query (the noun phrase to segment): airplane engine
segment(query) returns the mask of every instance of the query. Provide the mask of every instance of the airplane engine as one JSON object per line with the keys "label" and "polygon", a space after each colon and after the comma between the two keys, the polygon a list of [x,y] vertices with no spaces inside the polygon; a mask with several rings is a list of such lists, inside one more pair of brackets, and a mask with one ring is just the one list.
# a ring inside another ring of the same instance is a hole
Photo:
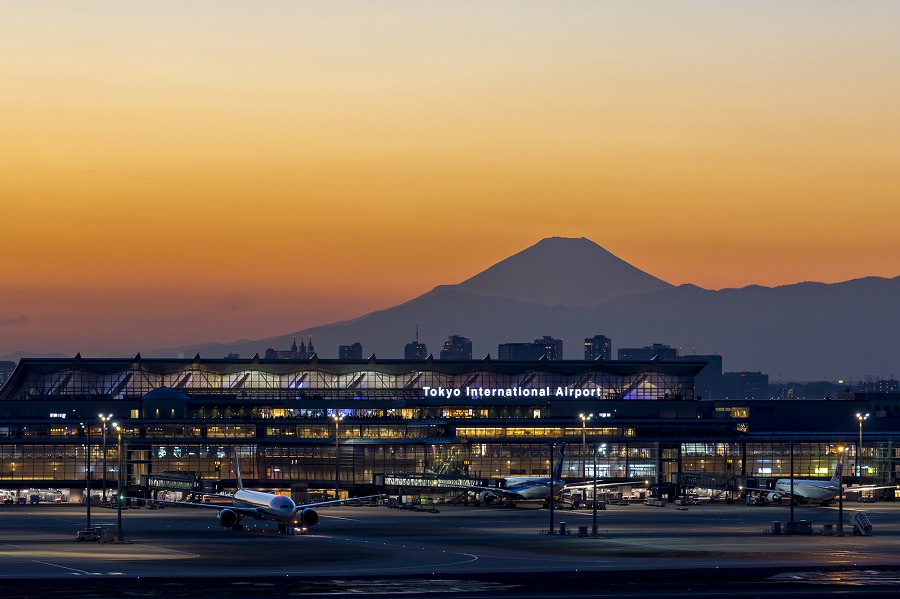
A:
{"label": "airplane engine", "polygon": [[305,508],[298,513],[297,521],[305,527],[310,528],[316,525],[319,521],[319,517],[316,511],[311,508]]}
{"label": "airplane engine", "polygon": [[479,500],[486,505],[490,505],[495,501],[497,497],[492,493],[488,491],[482,491],[479,495]]}
{"label": "airplane engine", "polygon": [[221,526],[228,528],[233,527],[237,522],[238,518],[237,514],[233,511],[228,509],[224,509],[219,512],[217,517],[219,522]]}
{"label": "airplane engine", "polygon": [[777,493],[769,493],[765,496],[770,503],[779,501],[781,497],[781,494]]}

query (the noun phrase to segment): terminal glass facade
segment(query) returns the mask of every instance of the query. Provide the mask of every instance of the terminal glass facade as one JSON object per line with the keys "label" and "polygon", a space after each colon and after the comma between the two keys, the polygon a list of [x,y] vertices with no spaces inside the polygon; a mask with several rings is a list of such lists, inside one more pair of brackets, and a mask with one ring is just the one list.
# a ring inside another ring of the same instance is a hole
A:
{"label": "terminal glass facade", "polygon": [[[367,491],[387,474],[437,474],[486,479],[520,475],[546,476],[552,460],[550,444],[565,444],[564,477],[573,478],[641,479],[666,483],[685,471],[749,477],[787,477],[792,453],[795,477],[829,478],[836,462],[837,441],[845,445],[846,472],[860,471],[868,483],[887,481],[900,476],[900,453],[888,436],[864,444],[862,456],[853,434],[836,438],[833,430],[777,433],[776,424],[798,419],[778,416],[773,403],[694,401],[693,377],[706,363],[547,361],[536,362],[304,360],[169,360],[135,359],[30,359],[21,361],[0,394],[0,487],[49,486],[83,488],[87,479],[141,486],[148,480],[184,479],[226,490],[234,481],[234,450],[241,451],[243,478],[262,488],[287,488],[298,481],[320,490]],[[122,436],[123,472],[118,472],[118,437],[110,428],[104,445],[97,413],[112,414],[126,426]]]}

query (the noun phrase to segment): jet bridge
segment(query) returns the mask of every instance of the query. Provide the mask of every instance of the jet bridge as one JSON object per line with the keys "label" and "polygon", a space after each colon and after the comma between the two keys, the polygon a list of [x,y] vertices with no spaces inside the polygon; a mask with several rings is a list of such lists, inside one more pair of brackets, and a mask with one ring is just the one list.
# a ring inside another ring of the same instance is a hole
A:
{"label": "jet bridge", "polygon": [[738,480],[735,476],[728,474],[692,471],[684,471],[677,473],[673,473],[672,480],[682,490],[694,489],[703,491],[697,494],[711,497],[709,498],[717,497],[726,493],[737,491],[738,487]]}

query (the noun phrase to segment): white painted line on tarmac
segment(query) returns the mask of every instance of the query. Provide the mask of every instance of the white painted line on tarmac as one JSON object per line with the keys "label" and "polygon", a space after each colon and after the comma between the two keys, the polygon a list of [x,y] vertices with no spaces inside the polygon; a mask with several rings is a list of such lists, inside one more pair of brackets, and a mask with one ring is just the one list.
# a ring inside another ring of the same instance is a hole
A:
{"label": "white painted line on tarmac", "polygon": [[142,547],[146,549],[162,553],[168,553],[190,557],[194,557],[195,558],[200,557],[200,554],[191,553],[178,550],[171,549],[149,545],[139,544],[133,543],[132,546],[135,547]]}
{"label": "white painted line on tarmac", "polygon": [[103,575],[99,572],[90,572],[60,565],[47,562],[39,561],[35,560],[35,563],[71,571],[72,573],[90,575]]}

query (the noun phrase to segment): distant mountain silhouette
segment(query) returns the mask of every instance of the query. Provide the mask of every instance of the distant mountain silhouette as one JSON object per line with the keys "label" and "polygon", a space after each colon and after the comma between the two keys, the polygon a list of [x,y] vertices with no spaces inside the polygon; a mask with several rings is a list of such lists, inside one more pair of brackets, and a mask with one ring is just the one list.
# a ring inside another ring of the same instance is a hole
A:
{"label": "distant mountain silhouette", "polygon": [[548,306],[594,306],[615,298],[633,294],[655,292],[673,286],[638,269],[617,257],[592,241],[584,238],[575,239],[554,237],[545,239],[523,251],[454,286],[460,292],[483,296],[511,299]]}
{"label": "distant mountain silhouette", "polygon": [[361,342],[365,357],[402,358],[404,345],[414,339],[417,324],[420,339],[436,359],[449,333],[471,338],[474,357],[497,356],[498,343],[528,342],[545,334],[564,339],[564,358],[583,359],[583,339],[600,333],[611,337],[614,350],[663,343],[679,348],[682,354],[722,354],[725,371],[760,370],[770,375],[770,380],[826,380],[840,377],[859,380],[869,372],[886,377],[900,369],[895,311],[900,303],[900,277],[889,279],[871,277],[835,284],[803,283],[772,288],[756,286],[712,292],[689,284],[675,287],[629,265],[587,239],[550,238],[544,240],[457,285],[444,285],[406,303],[352,320],[309,329],[262,340],[200,345],[176,350],[141,352],[145,356],[200,355],[219,359],[234,350],[247,359],[269,347],[288,350],[295,336],[313,336],[319,358],[337,358],[338,346]]}

